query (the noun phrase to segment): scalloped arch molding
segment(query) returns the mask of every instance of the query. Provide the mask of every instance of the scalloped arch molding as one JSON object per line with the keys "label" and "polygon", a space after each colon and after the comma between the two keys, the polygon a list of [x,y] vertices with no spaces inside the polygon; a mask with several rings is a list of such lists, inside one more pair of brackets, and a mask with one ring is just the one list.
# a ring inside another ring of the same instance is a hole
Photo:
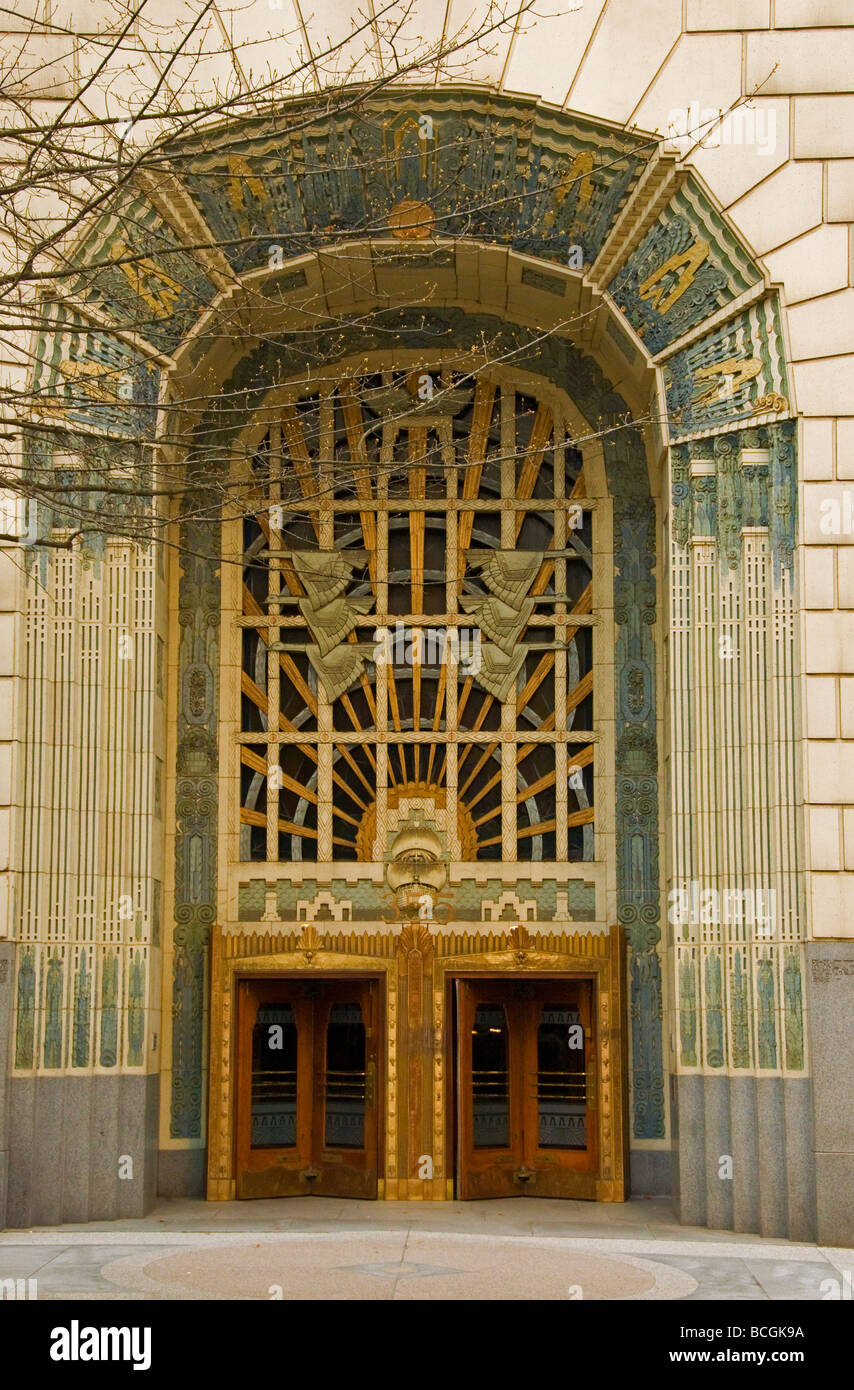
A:
{"label": "scalloped arch molding", "polygon": [[[775,422],[794,415],[777,294],[693,170],[662,150],[659,137],[628,132],[532,101],[454,87],[390,93],[353,111],[317,118],[293,134],[283,134],[268,121],[233,124],[169,151],[183,172],[146,180],[145,189],[129,195],[124,226],[112,214],[87,231],[74,254],[82,276],[74,291],[80,305],[146,323],[147,348],[137,353],[128,345],[123,359],[139,404],[156,401],[159,370],[197,330],[208,307],[234,292],[235,280],[273,271],[285,305],[299,306],[301,290],[317,291],[295,265],[308,251],[405,232],[408,206],[413,249],[427,232],[441,242],[488,243],[577,272],[575,276],[613,303],[634,333],[623,337],[605,312],[601,323],[623,354],[628,368],[642,357],[661,369],[668,443],[752,424]],[[37,383],[48,394],[64,385],[59,360],[101,361],[97,336],[71,308],[57,303],[55,329],[67,351],[61,360],[53,343],[40,343]],[[546,314],[568,287],[523,265],[518,281]],[[126,251],[149,258],[141,274],[124,272],[119,262]],[[91,412],[81,405],[81,421],[91,421]]]}

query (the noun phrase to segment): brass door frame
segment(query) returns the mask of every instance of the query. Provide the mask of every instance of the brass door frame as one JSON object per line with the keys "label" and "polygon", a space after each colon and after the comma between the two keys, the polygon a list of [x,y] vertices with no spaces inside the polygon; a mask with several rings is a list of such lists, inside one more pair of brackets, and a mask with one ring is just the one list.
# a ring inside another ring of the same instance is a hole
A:
{"label": "brass door frame", "polygon": [[[207,1200],[235,1200],[238,1150],[237,1116],[239,1043],[238,989],[241,982],[262,979],[274,981],[346,982],[354,977],[377,982],[377,1029],[380,1039],[387,1033],[389,994],[395,988],[391,963],[367,956],[323,953],[322,960],[316,961],[314,951],[287,954],[257,949],[259,943],[256,935],[228,934],[217,928],[212,931],[212,955],[207,1179],[206,1192]],[[377,1050],[376,1090],[378,1097],[385,1097],[386,1105],[377,1105],[377,1149],[378,1195],[382,1197],[388,1109],[386,1051],[381,1045]],[[263,943],[269,947],[276,945],[276,938],[267,933]]]}
{"label": "brass door frame", "polygon": [[[453,990],[457,979],[586,979],[592,982],[593,994],[592,1007],[597,1023],[598,1168],[593,1185],[595,1201],[625,1201],[629,1195],[628,1135],[628,1053],[626,995],[626,955],[622,930],[615,924],[605,939],[608,953],[600,956],[576,954],[569,958],[534,950],[509,953],[489,953],[486,959],[437,961],[443,984],[443,1010],[445,1019],[454,1018]],[[446,1088],[444,1122],[448,1197],[455,1196],[458,1137],[454,1029],[444,1028],[444,1072],[450,1083]]]}
{"label": "brass door frame", "polygon": [[[375,1128],[371,1143],[365,1145],[366,1156],[373,1152],[373,1163],[364,1169],[379,1181],[382,1152],[382,1056],[379,1044],[383,1038],[382,991],[380,979],[375,973],[349,971],[321,975],[307,972],[235,975],[236,1016],[235,1059],[233,1094],[235,1114],[233,1159],[236,1189],[239,1193],[241,1171],[251,1186],[251,1175],[263,1177],[265,1169],[262,1163],[252,1164],[247,1133],[241,1134],[241,1124],[249,1126],[251,1110],[251,1049],[247,1046],[250,1036],[243,1010],[252,1006],[251,994],[241,999],[241,987],[253,985],[281,987],[297,984],[321,992],[324,986],[343,987],[376,986],[369,1026],[374,1034],[365,1039],[368,1067],[373,1068],[371,1086],[373,1097],[365,1110],[366,1140],[371,1122]],[[306,1031],[302,1031],[297,1075],[297,1102],[298,1134],[293,1164],[287,1164],[290,1192],[273,1194],[264,1192],[240,1193],[243,1197],[278,1195],[324,1195],[321,1185],[309,1185],[299,1172],[301,1162],[307,1168],[317,1163],[342,1161],[328,1156],[318,1134],[325,1112],[320,1100],[319,1082],[326,1064],[317,1069],[318,1050],[325,1054],[327,1028],[318,1029],[315,1000]],[[309,1000],[296,998],[293,1002],[294,1011],[304,1009]],[[309,1124],[301,1145],[299,1134],[299,1120]],[[336,1192],[335,1197],[374,1195],[358,1191],[354,1193]],[[308,1064],[304,1062],[302,1051],[307,1041],[310,1049]],[[307,1075],[300,1075],[307,1064]]]}
{"label": "brass door frame", "polygon": [[564,933],[509,925],[501,930],[434,931],[419,922],[380,931],[321,930],[313,924],[282,924],[262,931],[252,924],[212,929],[207,1195],[211,1200],[232,1200],[235,1192],[235,1087],[236,981],[243,977],[348,978],[354,974],[381,979],[379,1010],[386,1045],[378,1050],[378,1085],[384,1098],[379,1124],[378,1197],[387,1199],[444,1200],[454,1196],[455,1128],[453,1113],[453,1040],[447,1001],[454,977],[482,975],[522,978],[593,977],[600,1039],[597,1082],[599,1101],[599,1169],[595,1182],[595,1200],[624,1201],[628,1195],[627,1113],[626,946],[621,928]]}

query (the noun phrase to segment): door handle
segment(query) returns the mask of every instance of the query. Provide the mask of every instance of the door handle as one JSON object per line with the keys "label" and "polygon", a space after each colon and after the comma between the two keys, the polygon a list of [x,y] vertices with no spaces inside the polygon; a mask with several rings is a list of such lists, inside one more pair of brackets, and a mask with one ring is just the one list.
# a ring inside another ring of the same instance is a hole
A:
{"label": "door handle", "polygon": [[365,1102],[367,1108],[374,1108],[376,1097],[376,1063],[372,1060],[368,1060],[366,1067],[365,1092]]}

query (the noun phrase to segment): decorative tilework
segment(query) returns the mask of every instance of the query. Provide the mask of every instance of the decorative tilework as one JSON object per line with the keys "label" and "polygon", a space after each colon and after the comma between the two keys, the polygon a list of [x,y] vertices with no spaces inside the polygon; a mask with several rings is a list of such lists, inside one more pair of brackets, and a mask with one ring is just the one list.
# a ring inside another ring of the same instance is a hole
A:
{"label": "decorative tilework", "polygon": [[542,108],[527,100],[489,94],[431,91],[385,94],[381,103],[369,101],[354,113],[328,114],[291,136],[257,122],[247,139],[229,142],[228,150],[192,142],[182,145],[182,161],[192,149],[196,171],[187,181],[192,197],[238,272],[267,263],[270,243],[278,245],[285,260],[304,253],[306,231],[314,244],[336,241],[343,230],[373,232],[385,228],[391,208],[405,199],[427,203],[439,236],[474,236],[566,265],[568,245],[581,245],[585,262],[593,261],[643,164],[642,141],[635,136]]}
{"label": "decorative tilework", "polygon": [[[522,900],[533,900],[536,904],[538,922],[595,921],[595,885],[576,879],[560,882],[551,878],[535,884],[521,879],[513,884],[513,893]],[[352,921],[378,921],[388,905],[387,896],[380,886],[367,879],[332,879],[328,889],[336,901],[352,902]],[[470,879],[464,879],[451,888],[454,922],[479,922],[483,920],[483,906],[485,902],[498,900],[508,886],[500,879],[490,879],[481,885]],[[276,884],[278,915],[282,921],[296,920],[300,901],[316,897],[324,888],[317,880],[307,878],[298,884],[279,879]],[[238,921],[262,921],[265,908],[265,879],[254,879],[240,885],[238,895]]]}
{"label": "decorative tilework", "polygon": [[182,524],[181,578],[179,584],[179,686],[175,861],[171,1131],[173,1137],[192,1138],[201,1134],[204,1008],[207,950],[215,913],[217,840],[216,833],[218,754],[217,734],[220,595],[219,574],[219,527],[212,522],[186,518]]}
{"label": "decorative tilework", "polygon": [[107,334],[91,328],[63,305],[51,304],[43,312],[44,320],[36,347],[36,362],[32,389],[44,402],[44,409],[49,411],[49,402],[57,401],[63,423],[74,422],[99,430],[105,430],[132,438],[149,438],[153,435],[159,386],[159,369],[112,334]]}
{"label": "decorative tilework", "polygon": [[777,298],[770,295],[670,357],[663,367],[672,442],[697,434],[714,432],[761,415],[790,415],[789,388]]}
{"label": "decorative tilework", "polygon": [[681,188],[658,218],[607,288],[651,353],[658,353],[762,279],[758,267],[737,243],[731,231],[709,203],[702,191],[692,183]]}
{"label": "decorative tilework", "polygon": [[[796,421],[788,420],[776,424],[747,428],[673,447],[671,492],[673,535],[683,548],[692,534],[716,537],[721,561],[728,569],[739,571],[742,561],[742,530],[746,527],[768,528],[777,584],[783,569],[792,572],[797,516]],[[714,466],[711,475],[698,477],[691,474],[691,460],[711,457]],[[743,458],[746,451],[767,451],[768,461],[745,468]]]}

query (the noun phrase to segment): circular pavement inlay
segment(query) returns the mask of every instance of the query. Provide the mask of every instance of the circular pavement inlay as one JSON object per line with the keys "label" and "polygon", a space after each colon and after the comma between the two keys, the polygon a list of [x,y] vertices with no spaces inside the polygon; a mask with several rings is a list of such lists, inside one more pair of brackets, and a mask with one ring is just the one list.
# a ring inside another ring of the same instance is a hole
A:
{"label": "circular pavement inlay", "polygon": [[121,1287],[170,1299],[290,1300],[651,1300],[683,1298],[696,1290],[697,1282],[690,1275],[654,1261],[612,1251],[600,1253],[575,1247],[573,1240],[427,1233],[344,1231],[337,1233],[303,1233],[219,1243],[215,1236],[167,1254],[152,1249],[105,1264],[101,1275]]}

